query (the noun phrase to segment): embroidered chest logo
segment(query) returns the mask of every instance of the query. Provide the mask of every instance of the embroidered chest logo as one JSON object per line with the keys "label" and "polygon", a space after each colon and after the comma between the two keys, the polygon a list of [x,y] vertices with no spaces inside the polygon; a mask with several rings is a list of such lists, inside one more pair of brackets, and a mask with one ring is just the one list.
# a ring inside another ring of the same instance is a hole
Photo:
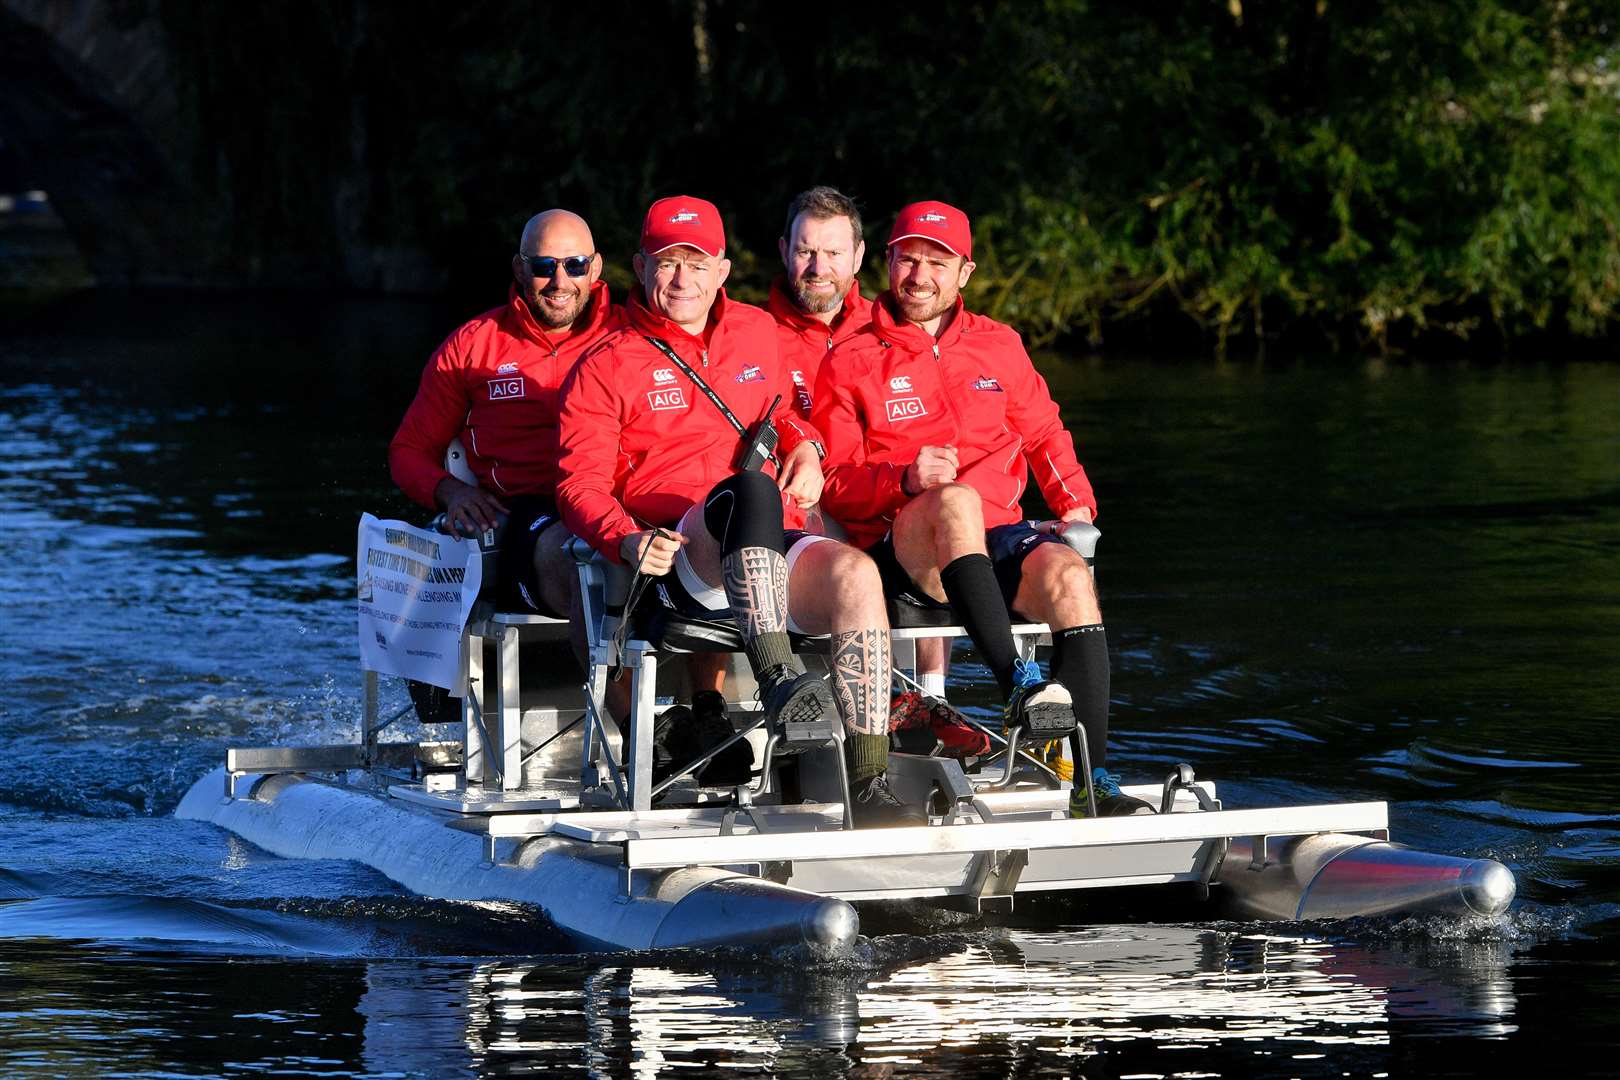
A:
{"label": "embroidered chest logo", "polygon": [[676,377],[673,370],[668,368],[658,368],[653,371],[653,379],[656,384],[665,384],[674,382]]}
{"label": "embroidered chest logo", "polygon": [[671,387],[664,389],[650,391],[647,395],[651,410],[660,411],[684,409],[689,407],[681,387]]}
{"label": "embroidered chest logo", "polygon": [[978,391],[1003,392],[1003,389],[995,378],[981,375],[972,385],[973,389]]}
{"label": "embroidered chest logo", "polygon": [[805,381],[802,371],[794,370],[790,372],[792,381],[795,386],[804,387]]}
{"label": "embroidered chest logo", "polygon": [[795,390],[796,403],[801,412],[808,414],[811,407],[811,396],[802,372],[794,369],[790,374]]}
{"label": "embroidered chest logo", "polygon": [[499,365],[497,369],[497,374],[509,374],[517,372],[519,367],[518,362],[506,362]]}
{"label": "embroidered chest logo", "polygon": [[889,379],[889,387],[892,392],[904,392],[912,390],[912,384],[909,376],[896,376]]}
{"label": "embroidered chest logo", "polygon": [[885,404],[886,418],[891,422],[907,420],[926,415],[926,411],[920,397],[910,397],[888,400]]}
{"label": "embroidered chest logo", "polygon": [[514,378],[501,378],[490,380],[487,383],[490,401],[495,401],[516,399],[525,397],[525,387],[524,380],[520,377]]}
{"label": "embroidered chest logo", "polygon": [[746,365],[740,373],[735,376],[735,381],[739,383],[754,381],[765,381],[765,377],[760,367],[756,365]]}

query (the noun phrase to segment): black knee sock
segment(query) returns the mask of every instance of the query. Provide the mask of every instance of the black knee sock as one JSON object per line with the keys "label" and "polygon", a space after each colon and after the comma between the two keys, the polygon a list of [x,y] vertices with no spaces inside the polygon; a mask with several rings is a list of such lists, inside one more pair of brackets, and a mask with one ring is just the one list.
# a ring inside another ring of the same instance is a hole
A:
{"label": "black knee sock", "polygon": [[941,580],[947,597],[986,664],[994,675],[1004,697],[1010,696],[1013,689],[1013,667],[1018,655],[1010,627],[1010,618],[988,555],[974,553],[959,557],[941,570]]}
{"label": "black knee sock", "polygon": [[[1092,768],[1106,764],[1107,752],[1108,719],[1111,676],[1105,629],[1100,623],[1060,630],[1053,632],[1052,677],[1070,691],[1079,729],[1085,733]],[[1081,761],[1076,736],[1071,736],[1071,746],[1077,770]]]}

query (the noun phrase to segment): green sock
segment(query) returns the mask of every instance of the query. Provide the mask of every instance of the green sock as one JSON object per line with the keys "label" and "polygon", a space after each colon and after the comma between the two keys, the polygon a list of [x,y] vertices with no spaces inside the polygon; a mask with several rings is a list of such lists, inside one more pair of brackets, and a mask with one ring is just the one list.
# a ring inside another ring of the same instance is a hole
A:
{"label": "green sock", "polygon": [[850,782],[855,783],[887,771],[889,751],[889,735],[851,734],[845,737],[849,747],[850,763]]}

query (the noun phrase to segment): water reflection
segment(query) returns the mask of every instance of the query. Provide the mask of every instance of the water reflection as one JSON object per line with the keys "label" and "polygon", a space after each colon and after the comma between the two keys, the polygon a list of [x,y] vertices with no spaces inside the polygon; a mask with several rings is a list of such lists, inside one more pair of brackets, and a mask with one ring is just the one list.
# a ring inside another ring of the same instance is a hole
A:
{"label": "water reflection", "polygon": [[[477,1071],[496,1074],[543,1074],[583,1064],[594,1075],[652,1076],[669,1069],[718,1069],[791,1075],[824,1074],[826,1067],[947,1075],[992,1060],[1055,1063],[1093,1057],[1139,1039],[1159,1050],[1202,1050],[1211,1075],[1242,1075],[1254,1054],[1341,1054],[1349,1046],[1371,1054],[1389,1046],[1394,1022],[1486,1038],[1512,1033],[1515,1000],[1507,974],[1509,951],[1501,942],[1336,943],[1285,934],[1156,925],[1099,927],[1046,932],[1009,931],[960,937],[944,955],[874,971],[747,966],[684,955],[666,964],[649,955],[600,967],[587,958],[481,962],[468,970],[464,982],[424,981],[418,969],[373,964],[358,1009],[365,1022],[365,1066],[380,1072],[405,1066],[431,1045],[442,1055],[459,1043]],[[895,942],[878,938],[871,958],[878,963]]]}

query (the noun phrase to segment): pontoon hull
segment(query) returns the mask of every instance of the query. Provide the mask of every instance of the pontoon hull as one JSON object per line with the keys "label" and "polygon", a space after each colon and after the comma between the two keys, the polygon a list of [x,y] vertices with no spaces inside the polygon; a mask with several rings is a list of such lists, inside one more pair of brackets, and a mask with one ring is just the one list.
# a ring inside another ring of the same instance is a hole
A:
{"label": "pontoon hull", "polygon": [[718,868],[694,867],[658,873],[638,871],[631,878],[632,895],[624,895],[625,874],[614,851],[552,835],[524,842],[506,862],[489,863],[479,834],[446,826],[447,819],[365,791],[291,775],[239,780],[238,790],[251,796],[226,799],[223,769],[199,779],[175,811],[178,817],[212,822],[274,854],[289,858],[348,859],[370,866],[415,893],[445,899],[515,901],[541,908],[554,925],[588,947],[616,950],[796,944],[838,948],[852,943],[858,934],[859,916],[848,903]]}

